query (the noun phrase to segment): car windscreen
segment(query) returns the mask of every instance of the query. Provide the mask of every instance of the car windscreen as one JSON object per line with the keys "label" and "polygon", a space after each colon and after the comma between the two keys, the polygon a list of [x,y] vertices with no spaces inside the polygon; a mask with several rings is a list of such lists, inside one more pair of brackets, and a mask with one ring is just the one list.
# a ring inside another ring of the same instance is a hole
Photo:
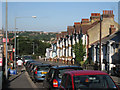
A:
{"label": "car windscreen", "polygon": [[43,70],[47,70],[51,67],[47,66],[38,66],[37,69],[39,71]]}
{"label": "car windscreen", "polygon": [[25,56],[24,59],[32,59],[31,56]]}
{"label": "car windscreen", "polygon": [[67,69],[63,68],[65,69],[60,69],[57,71],[57,75],[59,79],[63,79],[62,78],[63,73],[67,71],[80,70],[79,68],[65,68]]}
{"label": "car windscreen", "polygon": [[107,75],[82,75],[80,76],[75,76],[73,77],[74,81],[74,86],[76,89],[87,88],[98,88],[109,89],[107,88],[111,89],[115,89],[116,90],[117,88],[115,84],[111,78]]}

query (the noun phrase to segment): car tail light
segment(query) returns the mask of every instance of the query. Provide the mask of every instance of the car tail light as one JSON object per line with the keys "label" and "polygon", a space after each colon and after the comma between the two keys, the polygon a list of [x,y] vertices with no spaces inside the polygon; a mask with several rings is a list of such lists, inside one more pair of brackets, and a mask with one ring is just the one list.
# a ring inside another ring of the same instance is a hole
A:
{"label": "car tail light", "polygon": [[37,73],[37,67],[35,73],[36,75]]}
{"label": "car tail light", "polygon": [[36,69],[35,74],[37,74],[37,70]]}
{"label": "car tail light", "polygon": [[55,78],[53,81],[53,87],[58,87],[58,82]]}

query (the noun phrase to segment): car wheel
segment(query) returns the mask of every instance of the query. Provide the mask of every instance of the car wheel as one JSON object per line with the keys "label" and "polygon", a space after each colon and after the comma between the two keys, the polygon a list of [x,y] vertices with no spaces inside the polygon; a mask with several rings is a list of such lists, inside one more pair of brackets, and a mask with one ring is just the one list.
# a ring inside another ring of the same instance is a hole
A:
{"label": "car wheel", "polygon": [[34,79],[32,79],[35,84],[36,82],[36,80]]}

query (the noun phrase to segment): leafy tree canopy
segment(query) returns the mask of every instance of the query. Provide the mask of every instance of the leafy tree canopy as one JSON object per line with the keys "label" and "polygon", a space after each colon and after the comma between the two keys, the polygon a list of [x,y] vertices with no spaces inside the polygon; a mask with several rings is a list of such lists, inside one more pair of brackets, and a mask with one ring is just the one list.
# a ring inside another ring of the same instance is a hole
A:
{"label": "leafy tree canopy", "polygon": [[85,53],[86,55],[85,48],[85,47],[82,43],[82,39],[80,39],[79,42],[72,46],[73,50],[73,51],[75,54],[75,59],[76,61],[74,62],[81,64],[84,59]]}

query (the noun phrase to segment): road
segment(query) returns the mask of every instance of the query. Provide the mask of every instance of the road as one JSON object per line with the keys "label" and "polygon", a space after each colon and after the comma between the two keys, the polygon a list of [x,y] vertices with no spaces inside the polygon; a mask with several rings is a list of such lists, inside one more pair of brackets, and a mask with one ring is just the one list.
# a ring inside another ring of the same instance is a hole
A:
{"label": "road", "polygon": [[[7,87],[6,88],[10,89],[21,88],[19,89],[25,88],[25,89],[29,88],[31,90],[35,90],[33,89],[38,90],[43,88],[43,81],[40,81],[35,83],[32,81],[24,67],[22,68],[17,68],[18,74],[19,75],[13,75],[9,77],[8,84],[6,85]],[[65,64],[59,63],[57,63],[48,61],[40,60],[36,60],[44,63],[48,63],[54,65],[63,65]],[[111,76],[116,83],[116,84],[120,86],[120,78],[113,76]]]}

